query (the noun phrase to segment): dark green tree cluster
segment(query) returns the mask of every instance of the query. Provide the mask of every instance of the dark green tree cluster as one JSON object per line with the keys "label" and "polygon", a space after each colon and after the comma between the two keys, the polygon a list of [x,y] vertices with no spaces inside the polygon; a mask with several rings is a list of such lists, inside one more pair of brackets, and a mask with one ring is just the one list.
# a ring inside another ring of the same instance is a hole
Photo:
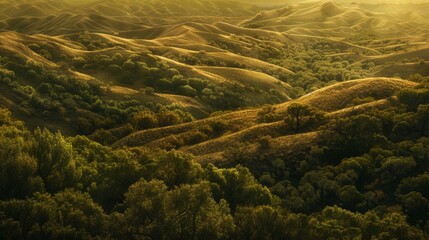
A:
{"label": "dark green tree cluster", "polygon": [[[23,108],[27,109],[31,114],[41,118],[50,119],[54,119],[67,125],[75,129],[72,130],[80,134],[88,135],[93,133],[98,130],[98,135],[102,132],[106,135],[110,134],[103,129],[109,129],[126,125],[130,122],[136,114],[143,111],[158,115],[159,125],[164,126],[191,121],[195,118],[178,105],[168,105],[154,104],[150,102],[143,102],[139,100],[118,100],[109,98],[109,88],[101,82],[95,81],[88,81],[61,74],[57,71],[47,70],[41,65],[31,61],[24,61],[21,57],[11,57],[5,57],[0,65],[0,84],[11,92]],[[104,143],[110,143],[114,141],[112,134],[106,137],[110,139]],[[128,133],[134,129],[132,129],[118,135],[118,137]],[[137,130],[141,128],[138,124],[134,126]],[[94,139],[100,139],[95,136]]]}
{"label": "dark green tree cluster", "polygon": [[[387,149],[375,148],[364,156],[345,159],[339,165],[328,165],[324,167],[308,166],[297,187],[292,182],[297,173],[293,173],[282,160],[273,161],[272,181],[266,176],[260,180],[265,184],[271,182],[270,188],[261,184],[248,168],[239,165],[222,169],[211,164],[204,167],[194,162],[192,156],[178,151],[168,151],[112,149],[81,136],[66,138],[60,134],[38,129],[34,131],[27,130],[22,123],[13,119],[9,111],[0,110],[0,131],[2,146],[0,153],[0,197],[0,236],[4,239],[262,239],[313,239],[317,238],[398,239],[424,239],[425,224],[428,218],[428,193],[429,175],[421,167],[427,165],[427,139],[398,143],[398,152]],[[402,210],[388,208],[398,202]]]}
{"label": "dark green tree cluster", "polygon": [[268,59],[269,62],[279,65],[291,70],[296,74],[290,75],[279,76],[279,78],[295,87],[301,88],[303,92],[307,93],[328,85],[334,82],[339,82],[347,80],[364,78],[372,75],[375,68],[375,64],[371,62],[358,63],[353,59],[338,53],[351,52],[360,54],[362,53],[370,55],[373,53],[355,49],[350,50],[348,46],[338,42],[326,41],[308,41],[300,43],[290,43],[285,50],[277,57]]}
{"label": "dark green tree cluster", "polygon": [[[262,162],[259,158],[257,163],[249,157],[240,162],[247,166],[270,191],[281,199],[281,206],[297,214],[309,214],[320,224],[325,221],[327,208],[331,213],[335,208],[335,213],[361,220],[346,220],[357,223],[353,228],[353,224],[340,230],[326,222],[328,227],[324,230],[323,224],[319,226],[318,235],[328,238],[335,232],[360,239],[383,238],[396,238],[400,239],[419,238],[428,233],[429,219],[427,187],[429,160],[428,116],[427,105],[429,104],[428,85],[424,81],[418,87],[403,90],[398,93],[398,98],[391,98],[391,107],[383,110],[370,110],[362,114],[353,114],[339,118],[328,116],[314,129],[310,126],[301,130],[316,130],[320,137],[317,143],[301,151],[284,156],[273,158],[266,156]],[[290,125],[299,130],[303,119],[309,120],[311,115],[310,107],[302,104],[291,104],[288,110]],[[366,228],[381,229],[387,221],[396,221],[404,226],[415,228],[413,233],[386,232],[382,233],[368,233]],[[342,220],[330,220],[336,223]],[[334,219],[340,216],[332,215]],[[269,144],[265,147],[270,148]]]}

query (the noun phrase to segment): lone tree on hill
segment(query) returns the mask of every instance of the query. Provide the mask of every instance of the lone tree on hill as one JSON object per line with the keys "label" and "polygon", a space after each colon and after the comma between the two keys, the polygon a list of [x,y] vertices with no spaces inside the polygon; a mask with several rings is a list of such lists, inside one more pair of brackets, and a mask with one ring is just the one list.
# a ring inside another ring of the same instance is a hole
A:
{"label": "lone tree on hill", "polygon": [[293,127],[293,130],[297,133],[303,129],[301,128],[312,125],[316,123],[321,123],[324,118],[324,112],[320,110],[305,104],[297,103],[291,103],[287,110],[287,115],[284,121],[288,125]]}

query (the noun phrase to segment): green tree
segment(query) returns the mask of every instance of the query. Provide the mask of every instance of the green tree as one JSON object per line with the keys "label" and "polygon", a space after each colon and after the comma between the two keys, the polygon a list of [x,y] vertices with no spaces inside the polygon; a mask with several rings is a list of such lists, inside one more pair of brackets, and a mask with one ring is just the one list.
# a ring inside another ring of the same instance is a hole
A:
{"label": "green tree", "polygon": [[413,224],[418,224],[422,226],[428,219],[429,203],[427,199],[423,197],[421,193],[415,192],[414,191],[400,197],[401,202],[408,217],[408,221]]}
{"label": "green tree", "polygon": [[159,124],[161,127],[173,125],[177,124],[182,123],[182,119],[180,117],[176,112],[167,110],[165,109],[161,109],[157,116]]}
{"label": "green tree", "polygon": [[198,182],[201,178],[203,173],[201,166],[193,161],[193,157],[192,155],[173,150],[169,152],[160,152],[157,158],[156,163],[157,166],[154,173],[154,177],[158,179],[163,180],[167,186],[171,187],[178,186],[182,184],[190,183],[194,183]]}
{"label": "green tree", "polygon": [[128,230],[125,235],[145,238],[158,239],[227,239],[234,229],[233,217],[229,214],[229,209],[225,202],[216,203],[211,196],[210,184],[207,182],[203,182],[193,185],[183,185],[174,189],[169,191],[166,185],[161,181],[157,180],[147,181],[142,179],[130,187],[129,191],[126,194],[126,210],[124,214]]}
{"label": "green tree", "polygon": [[235,168],[223,169],[219,169],[212,165],[209,165],[206,169],[206,174],[208,179],[211,183],[215,199],[226,199],[233,211],[238,206],[254,206],[271,204],[274,198],[268,188],[261,185],[250,172],[248,169],[238,164]]}
{"label": "green tree", "polygon": [[292,129],[297,133],[301,131],[303,128],[317,124],[322,123],[324,118],[324,113],[321,111],[308,105],[299,103],[291,103],[287,109],[287,115],[284,121],[287,124],[292,125]]}
{"label": "green tree", "polygon": [[308,220],[309,226],[310,239],[318,238],[325,239],[408,239],[424,239],[422,232],[406,223],[405,216],[398,213],[390,213],[380,216],[371,211],[364,214],[354,213],[340,208],[336,206],[332,207],[329,206],[324,209],[320,213],[310,216]]}
{"label": "green tree", "polygon": [[355,116],[339,119],[333,123],[330,127],[332,131],[332,135],[328,141],[328,147],[325,151],[325,157],[330,161],[337,162],[343,158],[360,155],[366,153],[373,147],[377,146],[377,144],[385,144],[388,140],[383,136],[381,135],[382,131],[382,124],[379,119],[368,115],[361,114]]}
{"label": "green tree", "polygon": [[47,191],[52,193],[57,192],[67,187],[73,187],[77,183],[81,176],[81,173],[75,161],[72,145],[64,139],[64,138],[59,132],[54,134],[47,129],[41,130],[37,128],[34,132],[34,140],[30,149],[30,155],[34,157],[37,161],[37,173],[45,182]]}
{"label": "green tree", "polygon": [[36,193],[34,197],[24,200],[12,200],[0,202],[0,213],[2,213],[7,221],[2,221],[1,229],[5,227],[3,224],[7,224],[14,228],[7,231],[9,235],[20,235],[17,239],[89,239],[104,235],[104,229],[106,222],[106,217],[102,209],[96,204],[92,200],[89,195],[71,190],[67,190],[53,195]]}
{"label": "green tree", "polygon": [[87,170],[90,174],[94,174],[86,181],[90,184],[88,187],[88,191],[95,200],[103,206],[103,208],[110,211],[117,205],[122,203],[124,199],[124,194],[132,184],[139,180],[144,175],[148,174],[145,167],[141,164],[133,153],[125,150],[119,150],[113,151],[110,149],[106,149],[106,158],[93,163],[95,167],[88,166]]}
{"label": "green tree", "polygon": [[257,207],[238,207],[235,216],[235,221],[237,226],[236,235],[236,239],[295,239],[304,238],[306,227],[306,217],[303,215],[288,214],[281,210],[268,206],[259,206]]}
{"label": "green tree", "polygon": [[159,123],[157,117],[155,113],[148,111],[142,111],[137,113],[136,112],[131,120],[135,128],[139,129],[140,130],[158,127]]}
{"label": "green tree", "polygon": [[363,199],[363,198],[361,194],[356,188],[356,187],[351,185],[347,185],[337,190],[337,194],[340,200],[343,207],[351,210],[355,210],[358,203],[359,205]]}
{"label": "green tree", "polygon": [[0,199],[21,198],[28,196],[37,191],[43,191],[44,187],[43,180],[36,175],[38,164],[36,159],[28,154],[28,147],[29,143],[26,139],[30,138],[30,133],[26,131],[22,131],[13,126],[4,126],[0,126],[0,151]]}
{"label": "green tree", "polygon": [[[302,122],[304,117],[309,116],[311,112],[309,106],[298,103],[294,103],[290,104],[287,110],[288,115],[290,116],[290,120],[294,127],[295,132],[299,132],[301,128]],[[289,121],[289,119],[288,119],[284,121]]]}

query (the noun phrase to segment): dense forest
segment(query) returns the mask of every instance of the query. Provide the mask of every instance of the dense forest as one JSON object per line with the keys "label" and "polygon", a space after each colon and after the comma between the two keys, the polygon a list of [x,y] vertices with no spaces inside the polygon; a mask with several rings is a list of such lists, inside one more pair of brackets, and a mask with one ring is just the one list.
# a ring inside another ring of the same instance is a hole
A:
{"label": "dense forest", "polygon": [[[7,239],[244,239],[313,239],[317,238],[408,239],[424,239],[428,232],[429,188],[428,160],[429,148],[429,85],[426,81],[420,83],[417,88],[400,91],[394,107],[340,119],[325,117],[321,111],[299,103],[290,106],[283,117],[285,127],[294,132],[304,132],[316,128],[327,133],[325,138],[309,151],[282,159],[268,159],[261,165],[232,154],[227,166],[201,165],[193,161],[192,155],[174,150],[111,149],[83,136],[65,137],[59,132],[51,132],[46,129],[27,130],[23,123],[12,118],[8,110],[1,110],[1,195],[0,210],[1,216],[0,235]],[[262,143],[261,148],[270,148]]]}

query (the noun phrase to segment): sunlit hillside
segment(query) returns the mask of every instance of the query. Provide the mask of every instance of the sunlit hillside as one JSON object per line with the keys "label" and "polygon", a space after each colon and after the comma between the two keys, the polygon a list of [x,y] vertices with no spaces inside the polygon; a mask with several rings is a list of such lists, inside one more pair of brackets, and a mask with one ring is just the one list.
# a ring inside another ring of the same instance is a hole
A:
{"label": "sunlit hillside", "polygon": [[26,0],[0,0],[0,239],[205,239],[426,239],[429,234],[429,18],[429,1],[368,0]]}

